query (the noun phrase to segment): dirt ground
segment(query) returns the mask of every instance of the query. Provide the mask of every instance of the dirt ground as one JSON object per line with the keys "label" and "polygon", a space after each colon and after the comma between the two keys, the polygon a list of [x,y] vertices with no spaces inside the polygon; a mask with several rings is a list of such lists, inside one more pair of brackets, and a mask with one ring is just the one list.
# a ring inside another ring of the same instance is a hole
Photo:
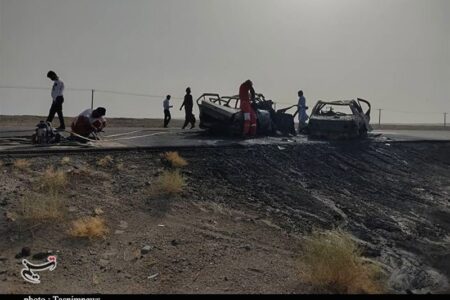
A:
{"label": "dirt ground", "polygon": [[[182,171],[188,184],[180,197],[154,197],[145,192],[165,169],[158,152],[112,153],[113,163],[105,168],[96,164],[105,154],[70,155],[71,161],[66,167],[60,164],[63,155],[29,158],[32,163],[29,171],[17,171],[12,165],[16,157],[3,157],[0,172],[0,237],[0,291],[8,293],[307,293],[311,291],[299,275],[298,258],[301,253],[302,240],[313,228],[328,229],[339,227],[353,234],[364,251],[364,256],[381,264],[388,277],[389,292],[404,293],[408,290],[418,293],[433,293],[450,292],[448,285],[450,265],[450,143],[392,144],[365,142],[296,145],[290,146],[256,146],[248,148],[196,149],[179,151],[190,164]],[[68,213],[62,222],[29,227],[8,219],[5,214],[19,210],[19,202],[48,166],[62,169],[69,174],[70,184],[63,195]],[[24,247],[30,247],[32,255],[51,252],[59,257],[56,271],[42,273],[41,285],[26,284],[20,274],[21,260],[14,257]],[[110,230],[106,240],[89,240],[72,239],[67,233],[70,222],[78,218],[93,215],[96,208],[101,208]],[[89,176],[82,177],[78,170],[86,165],[91,171]],[[149,254],[140,254],[143,246],[150,246]]]}

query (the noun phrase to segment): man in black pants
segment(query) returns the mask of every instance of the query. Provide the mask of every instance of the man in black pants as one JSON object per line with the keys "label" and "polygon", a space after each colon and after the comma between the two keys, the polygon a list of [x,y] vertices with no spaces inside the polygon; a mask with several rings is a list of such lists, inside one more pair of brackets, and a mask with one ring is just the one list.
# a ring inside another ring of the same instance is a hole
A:
{"label": "man in black pants", "polygon": [[51,93],[52,99],[52,105],[50,109],[49,115],[46,121],[52,123],[57,112],[60,123],[60,127],[56,130],[65,130],[65,126],[63,114],[62,109],[63,111],[64,95],[63,97],[64,87],[64,83],[62,82],[54,71],[48,71],[47,77],[54,82]]}
{"label": "man in black pants", "polygon": [[169,94],[164,101],[163,103],[164,111],[164,128],[167,128],[171,120],[171,116],[170,109],[174,106],[170,105],[170,101],[171,97]]}
{"label": "man in black pants", "polygon": [[184,99],[184,101],[180,109],[181,112],[184,106],[185,110],[185,115],[186,113],[185,121],[184,125],[182,129],[184,130],[190,122],[192,130],[195,126],[196,120],[194,115],[193,114],[193,98],[191,94],[191,89],[187,87],[186,91],[186,95]]}

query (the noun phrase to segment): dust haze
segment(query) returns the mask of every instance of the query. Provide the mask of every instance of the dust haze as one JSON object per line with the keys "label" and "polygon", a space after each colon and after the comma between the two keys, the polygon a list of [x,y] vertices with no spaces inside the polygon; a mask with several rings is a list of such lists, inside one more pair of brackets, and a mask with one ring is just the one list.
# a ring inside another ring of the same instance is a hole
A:
{"label": "dust haze", "polygon": [[[239,84],[250,77],[258,91],[281,103],[296,104],[298,89],[304,89],[310,107],[318,100],[335,100],[361,97],[372,101],[374,107],[386,109],[382,121],[392,123],[441,123],[443,112],[449,111],[450,53],[450,22],[446,15],[450,10],[450,2],[445,0],[424,1],[420,0],[226,0],[151,0],[94,0],[0,0],[0,86],[51,87],[45,75],[50,68],[58,72],[68,88],[118,91],[155,95],[151,98],[119,95],[99,92],[95,94],[95,104],[109,107],[108,115],[115,117],[161,117],[163,96],[170,94],[176,98],[182,97],[187,86],[193,87],[194,98],[205,92],[218,92],[224,95],[236,94]],[[48,90],[0,89],[0,115],[46,115],[51,102]],[[90,91],[67,91],[65,109],[67,115],[75,115],[90,105]],[[180,100],[174,99],[175,109],[181,105]],[[183,114],[176,110],[175,118]]]}

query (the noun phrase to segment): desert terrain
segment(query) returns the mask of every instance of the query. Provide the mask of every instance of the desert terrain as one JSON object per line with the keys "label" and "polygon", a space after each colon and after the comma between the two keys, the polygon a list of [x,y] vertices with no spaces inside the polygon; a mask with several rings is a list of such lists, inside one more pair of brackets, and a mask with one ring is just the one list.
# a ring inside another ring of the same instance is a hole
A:
{"label": "desert terrain", "polygon": [[[394,144],[362,142],[318,143],[299,145],[183,149],[177,153],[188,163],[176,169],[159,151],[147,151],[38,156],[22,156],[6,155],[0,157],[0,231],[0,291],[8,293],[315,293],[338,293],[333,287],[316,285],[304,268],[305,246],[313,231],[339,230],[348,233],[366,263],[377,267],[380,272],[380,288],[373,292],[394,293],[449,293],[448,281],[450,266],[449,238],[450,143]],[[38,285],[27,284],[20,274],[24,247],[29,261],[39,261],[51,254],[59,257],[56,271],[40,273],[42,282]],[[96,236],[77,233],[75,222],[95,218],[102,221],[100,234]],[[53,216],[40,219],[24,208],[24,204],[40,206],[40,202],[58,207]]]}

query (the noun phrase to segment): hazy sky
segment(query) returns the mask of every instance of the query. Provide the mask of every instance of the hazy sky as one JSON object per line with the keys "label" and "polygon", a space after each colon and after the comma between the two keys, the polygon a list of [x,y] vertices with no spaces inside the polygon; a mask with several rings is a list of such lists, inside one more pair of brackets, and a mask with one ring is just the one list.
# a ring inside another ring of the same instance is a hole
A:
{"label": "hazy sky", "polygon": [[[249,78],[253,80],[258,91],[279,102],[296,103],[297,90],[304,89],[310,106],[320,99],[327,100],[351,99],[359,97],[371,100],[374,107],[401,111],[450,112],[450,0],[89,0],[0,0],[0,86],[52,86],[45,76],[48,69],[54,69],[66,83],[67,88],[83,88],[182,97],[187,86],[191,86],[195,97],[204,92],[218,92],[224,95],[236,94],[240,83]],[[161,115],[163,99],[119,96],[97,93],[97,105],[106,105],[111,116],[156,117]],[[0,114],[46,114],[50,104],[49,91],[0,90]],[[443,115],[409,114],[385,112],[385,122],[441,122]],[[66,110],[69,115],[74,115],[90,105],[90,94],[86,92],[66,92]],[[177,99],[174,104],[178,108],[180,104]]]}

